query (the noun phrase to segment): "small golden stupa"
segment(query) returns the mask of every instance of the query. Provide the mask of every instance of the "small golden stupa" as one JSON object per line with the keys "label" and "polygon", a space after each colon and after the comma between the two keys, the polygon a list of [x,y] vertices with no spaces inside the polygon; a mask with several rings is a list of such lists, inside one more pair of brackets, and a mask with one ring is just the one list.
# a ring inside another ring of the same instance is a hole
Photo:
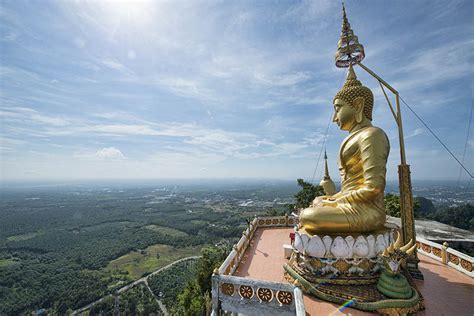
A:
{"label": "small golden stupa", "polygon": [[320,181],[320,185],[324,190],[325,194],[330,196],[335,194],[337,191],[336,192],[336,187],[329,174],[327,160],[327,155],[325,150],[324,161],[325,159],[325,170],[323,179]]}

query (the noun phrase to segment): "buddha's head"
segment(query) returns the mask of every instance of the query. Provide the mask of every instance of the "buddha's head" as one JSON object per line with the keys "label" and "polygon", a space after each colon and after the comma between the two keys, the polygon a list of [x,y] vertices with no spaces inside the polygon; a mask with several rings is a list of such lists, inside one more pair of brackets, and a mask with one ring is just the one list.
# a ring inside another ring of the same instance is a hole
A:
{"label": "buddha's head", "polygon": [[372,113],[374,97],[370,89],[362,85],[360,81],[358,80],[352,67],[350,65],[346,81],[343,87],[335,96],[333,100],[335,112],[333,119],[333,121],[337,123],[342,130],[351,130],[353,126],[364,121],[365,120],[369,122],[372,120]]}

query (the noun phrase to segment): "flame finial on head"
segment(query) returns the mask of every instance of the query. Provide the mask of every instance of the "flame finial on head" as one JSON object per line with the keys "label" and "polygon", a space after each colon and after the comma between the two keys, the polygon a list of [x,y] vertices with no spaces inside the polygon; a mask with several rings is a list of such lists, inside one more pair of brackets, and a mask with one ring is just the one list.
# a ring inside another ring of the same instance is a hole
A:
{"label": "flame finial on head", "polygon": [[364,49],[363,45],[360,44],[357,37],[352,30],[346,14],[344,3],[342,3],[343,15],[342,27],[340,39],[338,43],[338,47],[337,51],[335,55],[335,63],[337,67],[341,68],[345,68],[357,63],[363,60],[365,56]]}

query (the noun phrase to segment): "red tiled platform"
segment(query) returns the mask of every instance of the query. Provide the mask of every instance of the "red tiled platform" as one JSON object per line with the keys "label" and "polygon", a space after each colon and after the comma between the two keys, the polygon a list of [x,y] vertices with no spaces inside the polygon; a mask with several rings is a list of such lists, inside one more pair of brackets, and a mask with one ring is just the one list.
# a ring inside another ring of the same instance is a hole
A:
{"label": "red tiled platform", "polygon": [[[416,314],[418,315],[474,315],[474,308],[470,307],[474,296],[474,283],[473,279],[426,256],[420,255],[420,268],[426,280],[417,280],[416,284],[421,291],[425,300],[426,310]],[[293,230],[290,228],[259,228],[256,232],[235,274],[234,275],[254,279],[287,283],[283,273],[283,266],[286,262],[283,252],[283,244],[289,244],[289,234]],[[330,303],[305,295],[304,300],[307,315],[374,315],[349,308],[339,311],[337,305]]]}

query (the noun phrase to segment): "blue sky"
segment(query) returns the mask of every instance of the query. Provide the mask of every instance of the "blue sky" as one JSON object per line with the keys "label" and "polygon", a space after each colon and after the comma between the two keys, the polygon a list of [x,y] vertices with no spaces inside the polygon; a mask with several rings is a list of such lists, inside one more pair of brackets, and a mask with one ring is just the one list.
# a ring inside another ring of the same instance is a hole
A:
{"label": "blue sky", "polygon": [[[339,1],[172,1],[168,2],[124,1],[71,1],[2,1],[0,9],[1,87],[0,122],[0,171],[2,179],[161,178],[224,178],[229,177],[294,179],[300,177],[311,180],[332,110],[332,97],[343,84],[345,71],[335,67],[333,58],[339,37],[341,21],[341,7]],[[365,64],[391,83],[458,156],[462,159],[473,95],[474,10],[472,1],[360,1],[346,1],[349,20],[366,51]],[[459,166],[407,110],[402,107],[408,160],[414,179],[458,179]],[[376,97],[373,124],[386,130],[391,142],[388,179],[397,179],[399,148],[395,124],[376,81],[356,67],[360,80],[374,91]],[[336,162],[339,144],[347,134],[331,124],[327,146],[330,169],[334,179],[339,180]],[[464,162],[471,171],[474,167],[473,126]],[[321,166],[315,175],[318,181],[322,172]]]}

